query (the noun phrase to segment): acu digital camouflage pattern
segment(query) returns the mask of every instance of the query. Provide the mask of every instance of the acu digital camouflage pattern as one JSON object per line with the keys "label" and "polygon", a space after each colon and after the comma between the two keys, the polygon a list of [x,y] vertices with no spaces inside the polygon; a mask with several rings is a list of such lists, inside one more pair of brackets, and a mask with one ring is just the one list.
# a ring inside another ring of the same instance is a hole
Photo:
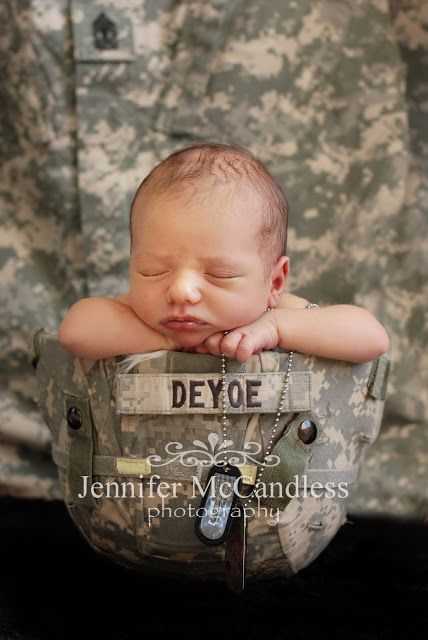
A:
{"label": "acu digital camouflage pattern", "polygon": [[[128,209],[136,187],[159,160],[183,145],[206,140],[237,143],[249,148],[265,163],[286,190],[291,204],[288,254],[291,258],[291,272],[285,288],[320,304],[353,303],[367,308],[384,324],[392,339],[393,370],[381,436],[370,452],[360,488],[351,505],[354,512],[427,515],[427,334],[427,135],[428,21],[426,0],[312,0],[230,1],[118,0],[114,2],[57,0],[11,0],[0,5],[0,24],[2,119],[0,125],[2,235],[3,385],[0,451],[0,492],[57,499],[60,493],[48,455],[50,437],[37,412],[35,380],[26,358],[26,345],[32,327],[44,326],[54,333],[69,306],[85,295],[116,295],[127,292]],[[111,22],[104,42],[93,23],[103,14]]]}
{"label": "acu digital camouflage pattern", "polygon": [[[209,547],[200,542],[194,532],[194,518],[184,514],[191,504],[196,511],[201,501],[200,491],[191,478],[195,473],[205,487],[207,467],[198,475],[203,462],[215,454],[222,460],[222,408],[205,408],[203,413],[188,413],[177,407],[174,413],[141,413],[134,399],[133,376],[173,373],[179,379],[181,373],[191,372],[196,380],[204,371],[221,379],[221,359],[214,356],[163,351],[149,355],[131,373],[117,377],[116,357],[98,361],[77,358],[62,349],[54,335],[41,330],[35,334],[33,357],[42,414],[52,433],[54,459],[58,465],[61,488],[71,517],[94,549],[128,566],[204,579],[224,577],[224,545]],[[350,364],[294,353],[289,387],[292,396],[294,384],[300,392],[295,397],[301,410],[284,412],[278,424],[272,455],[280,454],[280,444],[287,440],[287,459],[265,469],[262,480],[268,488],[269,482],[295,480],[293,475],[299,456],[306,460],[299,474],[299,487],[305,474],[308,488],[318,482],[317,493],[305,496],[300,488],[299,495],[277,505],[262,498],[257,512],[257,500],[253,499],[254,515],[249,518],[246,572],[249,578],[265,578],[295,573],[315,559],[346,520],[347,502],[344,488],[350,492],[357,478],[362,452],[377,437],[381,422],[388,371],[386,355],[374,363]],[[249,463],[263,460],[271,435],[281,391],[276,393],[277,403],[265,413],[256,413],[242,405],[240,414],[231,413],[227,404],[229,452],[243,452],[247,443],[256,443],[261,450]],[[233,377],[239,372],[254,380],[259,372],[262,385],[271,386],[269,376],[287,369],[288,354],[277,349],[253,356],[244,366],[226,357],[226,370]],[[129,460],[137,461],[156,455],[164,461],[179,459],[175,465],[155,465],[147,472],[129,471]],[[317,433],[313,442],[305,445],[298,436],[300,423],[309,417],[316,423]],[[129,486],[125,497],[106,491],[106,483],[133,482],[133,494]],[[83,415],[83,424],[76,429],[70,428],[67,417],[69,407],[78,407]],[[102,497],[87,495],[82,476],[88,476],[88,486],[95,482]],[[150,493],[150,476],[156,473],[165,484],[161,491],[171,494],[163,500],[156,480]],[[200,462],[186,468],[186,454]],[[302,379],[306,379],[307,393],[301,394]],[[249,495],[253,486],[249,483],[244,494]],[[332,482],[333,494],[324,487]],[[174,494],[170,487],[179,480]],[[156,389],[150,392],[156,399]]]}

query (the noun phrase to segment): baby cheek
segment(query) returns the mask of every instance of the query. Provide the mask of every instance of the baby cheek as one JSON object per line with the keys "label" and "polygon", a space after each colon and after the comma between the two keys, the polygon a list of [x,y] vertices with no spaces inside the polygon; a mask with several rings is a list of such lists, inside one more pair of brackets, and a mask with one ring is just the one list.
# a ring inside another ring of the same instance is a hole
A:
{"label": "baby cheek", "polygon": [[129,299],[131,307],[136,315],[144,322],[150,325],[150,326],[157,321],[157,317],[160,311],[159,298],[154,292],[143,290],[140,288],[131,288]]}
{"label": "baby cheek", "polygon": [[130,305],[136,315],[142,319],[145,314],[145,310],[144,297],[139,290],[135,287],[131,287],[129,297]]}
{"label": "baby cheek", "polygon": [[263,311],[258,311],[260,305],[254,304],[245,303],[245,301],[241,301],[243,303],[234,305],[228,308],[226,312],[228,319],[227,324],[232,327],[237,327],[245,325],[253,321],[260,316]]}
{"label": "baby cheek", "polygon": [[268,296],[264,292],[254,291],[253,295],[249,295],[246,299],[242,301],[239,311],[241,321],[241,325],[250,323],[257,319],[264,313],[267,303]]}

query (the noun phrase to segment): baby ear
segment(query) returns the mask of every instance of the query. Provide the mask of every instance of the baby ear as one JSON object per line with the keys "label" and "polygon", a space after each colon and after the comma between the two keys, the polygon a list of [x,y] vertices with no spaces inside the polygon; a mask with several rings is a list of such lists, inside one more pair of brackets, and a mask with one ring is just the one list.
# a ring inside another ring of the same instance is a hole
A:
{"label": "baby ear", "polygon": [[290,268],[290,258],[287,256],[281,256],[273,267],[271,272],[270,281],[270,295],[268,303],[268,306],[272,307],[276,307],[283,292],[285,281],[289,274]]}
{"label": "baby ear", "polygon": [[287,277],[288,277],[290,269],[290,258],[287,256],[281,256],[277,264],[278,264],[284,275],[284,282]]}

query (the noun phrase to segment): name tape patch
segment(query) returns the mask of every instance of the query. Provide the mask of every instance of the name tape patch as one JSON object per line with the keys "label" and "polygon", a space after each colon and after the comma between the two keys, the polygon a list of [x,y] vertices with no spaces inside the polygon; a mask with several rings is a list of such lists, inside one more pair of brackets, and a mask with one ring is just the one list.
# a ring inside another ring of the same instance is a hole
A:
{"label": "name tape patch", "polygon": [[[116,385],[117,413],[127,415],[146,414],[199,413],[203,414],[222,413],[222,379],[220,374],[118,374]],[[277,412],[286,372],[267,372],[265,373],[234,373],[226,374],[226,413],[272,413]],[[290,373],[288,390],[282,412],[310,410],[311,406],[311,373],[306,371]]]}

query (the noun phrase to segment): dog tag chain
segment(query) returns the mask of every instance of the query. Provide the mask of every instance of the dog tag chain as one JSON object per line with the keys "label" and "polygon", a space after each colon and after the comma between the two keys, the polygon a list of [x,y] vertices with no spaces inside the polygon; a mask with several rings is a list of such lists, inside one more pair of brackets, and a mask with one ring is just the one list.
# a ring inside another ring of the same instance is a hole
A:
{"label": "dog tag chain", "polygon": [[[212,467],[207,477],[206,490],[200,505],[201,516],[197,516],[195,524],[195,532],[198,538],[207,545],[218,545],[226,542],[225,553],[226,581],[228,588],[237,593],[243,592],[244,584],[246,543],[246,515],[245,511],[260,484],[264,469],[272,448],[274,437],[282,411],[288,386],[293,356],[293,351],[290,351],[283,387],[275,421],[265,455],[260,467],[253,490],[244,504],[238,503],[238,495],[242,482],[241,472],[237,467],[229,463],[226,454],[223,466],[217,465]],[[223,412],[222,417],[223,443],[227,441],[227,428],[225,379],[226,369],[225,357],[222,352],[222,392]],[[229,332],[225,330],[224,335]]]}

